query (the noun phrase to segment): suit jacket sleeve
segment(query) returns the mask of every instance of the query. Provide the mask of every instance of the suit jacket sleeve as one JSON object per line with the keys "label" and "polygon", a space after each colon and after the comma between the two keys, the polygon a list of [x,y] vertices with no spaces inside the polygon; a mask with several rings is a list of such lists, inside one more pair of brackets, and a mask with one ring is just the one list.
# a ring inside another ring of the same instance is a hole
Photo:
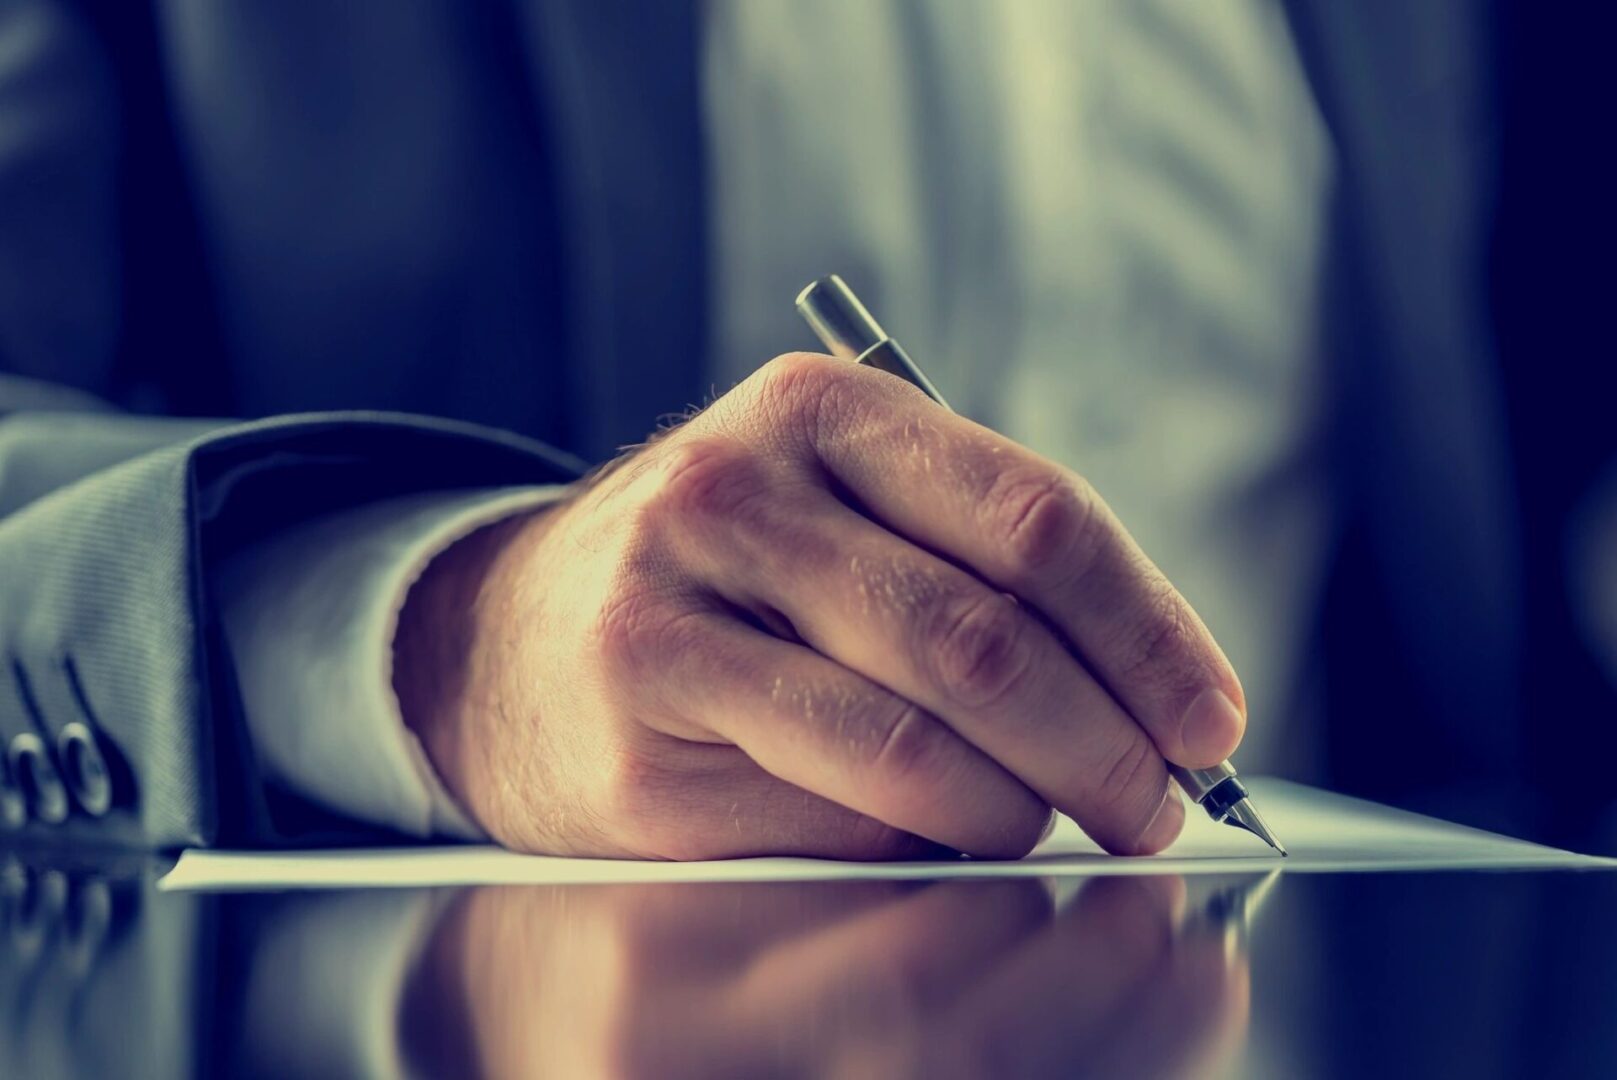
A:
{"label": "suit jacket sleeve", "polygon": [[148,847],[279,842],[296,830],[267,797],[245,729],[210,584],[211,569],[232,554],[292,526],[344,507],[415,492],[567,481],[578,475],[579,463],[534,441],[472,425],[393,414],[337,413],[294,416],[242,424],[35,411],[5,415],[6,396],[21,397],[16,385],[0,378],[0,679],[0,744],[6,748],[7,769],[0,800],[10,828],[89,842]]}

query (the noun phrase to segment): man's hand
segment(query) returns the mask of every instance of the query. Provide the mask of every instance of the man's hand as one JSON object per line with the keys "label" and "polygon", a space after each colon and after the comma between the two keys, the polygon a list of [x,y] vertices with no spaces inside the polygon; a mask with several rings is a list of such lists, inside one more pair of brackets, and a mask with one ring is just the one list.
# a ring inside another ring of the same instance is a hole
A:
{"label": "man's hand", "polygon": [[1081,477],[970,421],[946,412],[901,379],[825,356],[791,355],[776,359],[690,422],[638,451],[561,506],[476,533],[437,559],[409,596],[396,643],[395,683],[406,716],[454,793],[495,839],[518,849],[563,854],[691,859],[774,853],[869,859],[920,853],[935,844],[984,857],[1021,857],[1037,843],[1053,805],[1114,853],[1157,852],[1178,836],[1185,811],[1163,762],[1206,768],[1230,755],[1244,731],[1244,697],[1235,674],[1204,626]]}

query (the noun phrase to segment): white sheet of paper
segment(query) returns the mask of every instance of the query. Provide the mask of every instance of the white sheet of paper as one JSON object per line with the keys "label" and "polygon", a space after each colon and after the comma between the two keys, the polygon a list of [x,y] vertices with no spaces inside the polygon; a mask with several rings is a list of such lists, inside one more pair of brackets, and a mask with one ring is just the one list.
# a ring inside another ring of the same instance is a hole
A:
{"label": "white sheet of paper", "polygon": [[1183,835],[1166,853],[1147,857],[1107,856],[1066,818],[1028,858],[1015,861],[954,860],[934,862],[866,863],[775,857],[689,863],[601,860],[521,855],[490,846],[419,847],[268,852],[186,851],[159,884],[163,890],[265,890],[348,887],[410,887],[486,884],[596,884],[600,883],[1036,876],[1173,873],[1316,872],[1465,869],[1617,868],[1617,860],[1574,854],[1275,779],[1243,778],[1262,813],[1290,850],[1290,858],[1281,859],[1250,833],[1213,823],[1192,807]]}

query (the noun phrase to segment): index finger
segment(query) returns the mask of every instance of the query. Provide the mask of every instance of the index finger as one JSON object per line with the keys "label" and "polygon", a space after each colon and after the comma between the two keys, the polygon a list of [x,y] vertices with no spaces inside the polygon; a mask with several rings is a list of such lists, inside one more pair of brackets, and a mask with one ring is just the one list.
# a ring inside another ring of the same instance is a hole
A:
{"label": "index finger", "polygon": [[1234,670],[1198,616],[1133,540],[1103,500],[1081,476],[974,422],[949,412],[897,377],[826,357],[805,355],[778,362],[764,392],[792,399],[811,419],[801,432],[817,457],[869,515],[913,541],[945,555],[1041,611],[1065,636],[1170,762],[1192,768],[1211,767],[1233,752],[1245,728],[1244,696]]}

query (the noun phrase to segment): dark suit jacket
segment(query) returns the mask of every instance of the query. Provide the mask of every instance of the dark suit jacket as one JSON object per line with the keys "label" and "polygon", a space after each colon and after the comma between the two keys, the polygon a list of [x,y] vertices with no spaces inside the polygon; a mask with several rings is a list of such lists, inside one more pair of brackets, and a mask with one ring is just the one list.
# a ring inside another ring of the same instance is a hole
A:
{"label": "dark suit jacket", "polygon": [[[98,818],[77,809],[54,831],[157,846],[281,838],[253,766],[209,596],[208,569],[224,550],[323,509],[411,489],[554,480],[642,435],[655,417],[701,397],[705,308],[702,134],[698,116],[696,5],[684,3],[380,0],[329,7],[270,2],[14,0],[0,9],[0,38],[13,58],[0,72],[0,369],[42,382],[0,381],[0,432],[0,678],[0,738],[35,731],[49,750],[69,722],[87,724],[118,783],[116,807]],[[1482,254],[1499,220],[1500,81],[1492,73],[1499,18],[1480,3],[1341,5],[1295,0],[1292,23],[1341,158],[1325,337],[1336,385],[1330,440],[1346,567],[1383,587],[1323,638],[1322,655],[1375,643],[1389,690],[1370,743],[1338,739],[1339,778],[1365,789],[1388,773],[1354,768],[1396,732],[1414,785],[1493,790],[1519,774],[1525,588],[1502,385]],[[140,415],[44,413],[44,382],[68,386]],[[263,417],[326,410],[241,425],[153,416]],[[76,758],[54,762],[76,787]]]}

